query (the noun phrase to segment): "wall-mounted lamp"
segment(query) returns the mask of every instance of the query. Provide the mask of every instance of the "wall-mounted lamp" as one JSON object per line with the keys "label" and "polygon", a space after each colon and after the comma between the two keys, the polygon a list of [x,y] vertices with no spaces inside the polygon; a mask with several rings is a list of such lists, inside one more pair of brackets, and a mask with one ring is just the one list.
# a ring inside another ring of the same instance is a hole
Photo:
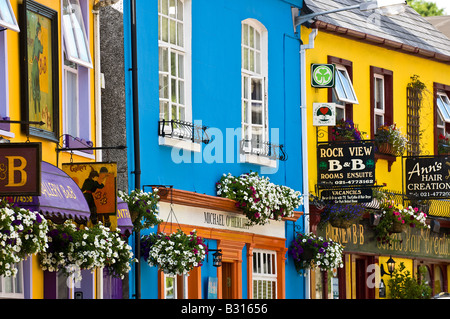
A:
{"label": "wall-mounted lamp", "polygon": [[388,274],[392,277],[392,275],[395,269],[395,263],[396,263],[391,256],[390,257],[386,263],[388,272],[385,271],[384,268],[383,264],[380,265],[380,272],[381,276]]}
{"label": "wall-mounted lamp", "polygon": [[[213,266],[216,267],[221,267],[222,265],[222,250],[220,249],[208,249],[208,253],[210,252],[214,252],[214,254],[212,254],[213,258]],[[207,262],[208,260],[208,254],[207,256]]]}

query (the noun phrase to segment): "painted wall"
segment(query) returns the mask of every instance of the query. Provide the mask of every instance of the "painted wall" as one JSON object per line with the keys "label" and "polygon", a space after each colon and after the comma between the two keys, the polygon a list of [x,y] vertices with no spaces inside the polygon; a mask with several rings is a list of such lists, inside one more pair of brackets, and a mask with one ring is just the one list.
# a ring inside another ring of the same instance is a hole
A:
{"label": "painted wall", "polygon": [[[20,71],[20,33],[9,30],[4,31],[7,49],[6,48],[8,98],[9,116],[11,120],[21,120],[21,99],[22,99]],[[54,76],[59,76],[59,104],[55,106],[59,108],[59,137],[63,134],[62,126],[63,120],[62,108],[63,98],[63,81],[62,72],[63,62],[62,26],[61,22],[62,8],[62,1],[48,0],[39,0],[37,2],[58,12],[58,27],[57,31],[59,55],[57,57],[59,65],[59,73]],[[58,158],[55,150],[57,146],[55,142],[41,138],[30,136],[30,142],[42,142],[42,160],[55,165],[70,161],[70,153],[60,153]],[[95,113],[94,84],[94,69],[85,69],[89,74],[88,88],[85,93],[88,94],[88,99],[90,106],[90,113],[88,117],[85,113],[83,116],[90,119],[84,127],[88,127],[91,133],[91,139],[96,146],[95,127]],[[43,279],[43,273],[40,267],[36,256],[33,256],[31,271],[32,275],[31,298],[36,299],[42,299],[44,294]],[[94,17],[92,13],[92,7],[95,1],[93,0],[81,1],[83,10],[86,10],[89,20],[84,23],[88,26],[87,36],[89,40],[92,59],[94,59]],[[24,143],[28,138],[22,133],[20,125],[14,124],[10,124],[10,133],[3,136],[8,139],[13,143]],[[11,4],[17,20],[20,26],[19,9],[19,5],[24,1],[16,0],[10,0]],[[93,157],[86,157],[73,154],[73,162],[81,162],[92,161]],[[60,140],[60,147],[62,147],[62,140]],[[0,114],[2,117],[6,114]]]}
{"label": "painted wall", "polygon": [[[309,82],[310,67],[311,63],[327,63],[327,55],[353,61],[353,85],[360,105],[353,105],[353,120],[360,130],[369,133],[370,129],[370,66],[382,68],[393,71],[393,89],[394,121],[404,135],[407,131],[406,88],[411,76],[418,75],[420,80],[424,82],[429,92],[424,95],[420,117],[420,128],[422,132],[421,145],[422,154],[433,154],[434,150],[433,109],[433,82],[445,84],[450,84],[450,65],[395,51],[327,33],[320,30],[315,41],[315,48],[307,51],[306,75]],[[308,147],[309,171],[310,176],[309,183],[310,189],[314,189],[317,179],[316,136],[316,128],[312,126],[312,104],[320,102],[328,102],[327,89],[316,89],[307,84],[308,130],[309,143]],[[386,182],[387,189],[402,191],[402,167],[400,158],[396,159],[388,175],[387,160],[378,160],[376,164],[376,178],[378,186]],[[310,30],[302,27],[302,38],[307,43]]]}
{"label": "painted wall", "polygon": [[[308,114],[308,133],[309,187],[311,191],[315,190],[317,179],[316,127],[312,126],[312,109],[313,103],[328,102],[328,90],[312,88],[309,84],[311,63],[327,63],[327,57],[331,56],[353,61],[353,84],[359,103],[358,105],[353,105],[353,120],[360,130],[369,133],[363,138],[370,139],[370,66],[382,68],[393,71],[393,88],[394,122],[404,135],[406,134],[407,126],[406,88],[413,75],[418,75],[420,80],[425,83],[428,91],[424,93],[420,117],[420,128],[422,135],[420,143],[422,154],[433,155],[436,141],[434,135],[433,82],[450,85],[450,65],[430,60],[425,58],[396,51],[328,33],[319,30],[318,34],[315,40],[315,48],[307,51],[306,64],[307,91],[306,89]],[[388,172],[388,161],[380,158],[376,163],[376,185],[386,184],[386,189],[402,192],[402,157],[398,157]],[[301,27],[302,38],[305,43],[309,42],[308,36],[312,29]],[[411,259],[402,259],[408,267],[412,269]],[[324,133],[324,138],[319,138],[319,141],[326,141],[328,135]],[[351,297],[347,290],[347,299]],[[380,263],[385,261],[380,256]]]}
{"label": "painted wall", "polygon": [[[175,188],[210,195],[216,195],[215,184],[223,174],[230,173],[234,175],[255,171],[266,175],[259,165],[238,162],[240,137],[227,135],[227,129],[233,131],[241,127],[241,22],[248,18],[256,19],[268,29],[268,89],[269,129],[277,129],[280,140],[271,142],[283,144],[288,155],[287,162],[278,162],[279,168],[267,175],[273,183],[286,185],[296,190],[302,191],[301,157],[301,144],[299,39],[294,33],[291,15],[291,5],[301,6],[303,1],[255,0],[233,1],[192,0],[192,122],[198,121],[215,130],[214,143],[202,147],[202,153],[178,153],[175,148],[158,145],[159,94],[158,71],[158,38],[157,1],[137,0],[137,31],[139,112],[141,163],[141,185],[171,185]],[[129,176],[129,189],[135,188],[134,169],[133,126],[131,73],[130,0],[124,0],[126,78]],[[293,266],[287,260],[286,296],[300,297],[302,280],[298,275],[292,273]],[[152,276],[151,282],[142,284],[142,298],[155,298],[156,277],[152,270],[144,268],[141,277]],[[204,280],[211,269],[207,269],[202,276]],[[293,235],[288,233],[287,246]],[[294,280],[287,279],[288,275],[296,276]],[[184,161],[178,164],[181,155]]]}

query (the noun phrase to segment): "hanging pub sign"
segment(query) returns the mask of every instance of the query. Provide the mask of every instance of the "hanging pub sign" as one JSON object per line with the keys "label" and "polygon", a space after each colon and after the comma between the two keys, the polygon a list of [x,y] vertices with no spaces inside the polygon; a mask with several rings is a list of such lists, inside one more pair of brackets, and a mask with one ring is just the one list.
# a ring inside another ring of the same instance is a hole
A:
{"label": "hanging pub sign", "polygon": [[437,199],[450,198],[450,162],[448,157],[440,156],[425,156],[423,157],[408,157],[405,161],[405,193],[408,198],[417,199]]}
{"label": "hanging pub sign", "polygon": [[326,187],[373,186],[375,182],[375,169],[374,146],[374,142],[369,142],[359,141],[361,142],[329,143],[318,143],[317,147],[318,179],[318,183],[320,187]]}
{"label": "hanging pub sign", "polygon": [[311,64],[311,86],[318,88],[331,88],[335,86],[335,64]]}
{"label": "hanging pub sign", "polygon": [[101,221],[105,224],[110,223],[108,215],[116,215],[117,211],[117,187],[116,183],[117,175],[117,163],[88,162],[86,163],[66,163],[62,164],[62,170],[68,174],[77,184],[80,188],[89,206],[91,214],[91,221],[94,223]]}
{"label": "hanging pub sign", "polygon": [[41,193],[41,161],[42,157],[41,152],[41,143],[7,143],[3,144],[0,144],[0,196],[14,196],[18,195],[23,196],[39,196]]}
{"label": "hanging pub sign", "polygon": [[313,126],[335,126],[336,124],[336,104],[334,103],[313,103]]}

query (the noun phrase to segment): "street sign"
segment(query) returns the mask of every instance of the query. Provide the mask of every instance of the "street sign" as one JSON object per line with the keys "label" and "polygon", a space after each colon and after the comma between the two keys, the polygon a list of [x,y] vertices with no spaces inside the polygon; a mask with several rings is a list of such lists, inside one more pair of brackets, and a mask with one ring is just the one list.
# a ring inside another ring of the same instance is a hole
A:
{"label": "street sign", "polygon": [[312,87],[321,88],[330,88],[334,87],[335,83],[335,64],[311,64],[311,83]]}

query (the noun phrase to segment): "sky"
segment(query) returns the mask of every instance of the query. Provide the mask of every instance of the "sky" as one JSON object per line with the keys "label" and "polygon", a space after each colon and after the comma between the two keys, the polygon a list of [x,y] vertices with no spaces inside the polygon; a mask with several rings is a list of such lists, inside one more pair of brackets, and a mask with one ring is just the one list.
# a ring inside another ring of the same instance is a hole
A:
{"label": "sky", "polygon": [[436,3],[439,9],[440,8],[444,9],[445,13],[443,14],[448,15],[450,15],[450,0],[426,0],[428,1]]}

